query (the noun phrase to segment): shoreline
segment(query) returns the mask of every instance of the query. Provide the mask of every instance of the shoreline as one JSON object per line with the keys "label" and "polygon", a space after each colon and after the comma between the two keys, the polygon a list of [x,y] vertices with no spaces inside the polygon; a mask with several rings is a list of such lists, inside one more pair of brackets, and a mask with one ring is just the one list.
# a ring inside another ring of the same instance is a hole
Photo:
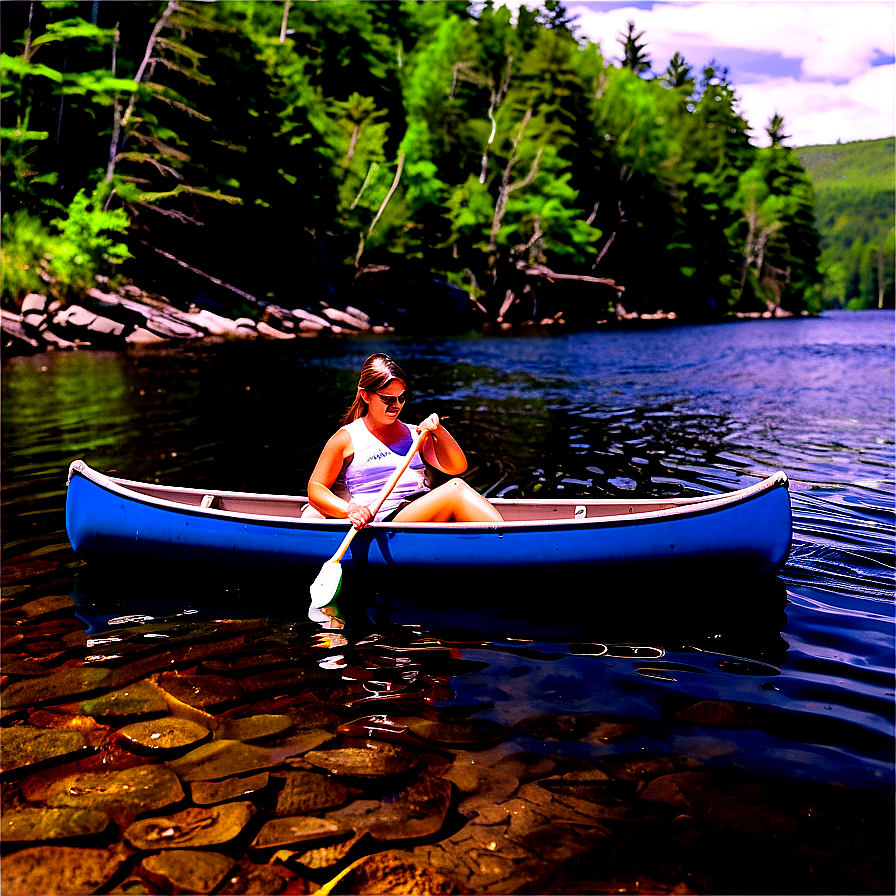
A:
{"label": "shoreline", "polygon": [[[275,341],[367,335],[420,335],[413,326],[405,330],[372,319],[364,310],[351,306],[336,307],[322,302],[318,311],[287,309],[270,303],[264,306],[261,318],[228,317],[194,305],[183,311],[165,298],[126,284],[113,293],[96,288],[88,289],[81,303],[65,305],[42,294],[32,292],[23,299],[21,315],[2,309],[3,354],[8,355],[30,355],[56,351],[111,350],[234,341]],[[617,305],[616,314],[588,321],[568,320],[560,315],[551,318],[510,322],[503,320],[474,322],[468,331],[493,336],[556,331],[570,332],[586,329],[622,329],[760,320],[815,317],[824,314],[804,311],[797,314],[780,309],[750,312],[730,312],[717,317],[683,318],[674,312],[637,313]]]}

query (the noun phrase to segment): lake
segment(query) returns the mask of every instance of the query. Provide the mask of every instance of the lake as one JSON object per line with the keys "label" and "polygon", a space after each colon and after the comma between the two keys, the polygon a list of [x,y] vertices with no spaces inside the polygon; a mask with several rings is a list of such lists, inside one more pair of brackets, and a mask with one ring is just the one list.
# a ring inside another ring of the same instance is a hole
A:
{"label": "lake", "polygon": [[[178,849],[138,846],[130,826],[165,812],[203,811],[193,775],[180,772],[187,746],[154,752],[122,741],[122,727],[171,715],[214,729],[216,742],[252,744],[258,761],[211,775],[210,781],[265,781],[210,806],[250,805],[251,820],[228,840],[199,844],[229,866],[186,892],[310,892],[349,868],[333,892],[359,892],[412,866],[430,892],[538,892],[872,893],[893,891],[894,621],[894,313],[872,311],[787,319],[430,338],[388,337],[187,345],[141,351],[60,353],[3,359],[4,730],[83,732],[78,750],[4,762],[4,812],[27,832],[5,843],[4,865],[54,844],[71,845],[87,875],[98,853],[115,858],[99,892],[170,891],[187,871],[171,866]],[[65,476],[73,459],[131,479],[232,490],[302,494],[319,451],[352,399],[362,361],[373,351],[388,351],[410,375],[409,422],[437,411],[469,455],[468,482],[490,496],[692,496],[741,488],[782,468],[789,476],[795,535],[788,564],[777,576],[654,581],[589,574],[443,580],[436,574],[372,582],[352,580],[331,615],[308,619],[308,582],[177,582],[141,569],[113,582],[78,562],[64,536]],[[102,767],[107,774],[158,764],[177,769],[185,792],[159,805],[111,806],[109,827],[51,835],[28,824],[45,807],[84,808],[55,796],[59,784]],[[349,783],[344,801],[310,814],[343,824],[342,834],[270,839],[269,822],[297,773]],[[371,742],[414,754],[414,769],[357,775],[311,761]],[[145,679],[166,696],[167,708],[99,709],[96,695]],[[215,683],[240,690],[205,702],[175,690]],[[288,727],[249,735],[238,725],[265,716]],[[102,671],[104,685],[85,683],[87,669]],[[328,718],[305,724],[311,705]],[[315,677],[283,677],[294,666]]]}

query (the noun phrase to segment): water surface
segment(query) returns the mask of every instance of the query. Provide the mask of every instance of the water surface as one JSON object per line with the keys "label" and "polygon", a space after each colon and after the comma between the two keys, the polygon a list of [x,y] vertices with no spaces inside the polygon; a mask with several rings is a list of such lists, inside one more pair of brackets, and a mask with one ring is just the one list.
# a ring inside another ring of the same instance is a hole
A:
{"label": "water surface", "polygon": [[[94,639],[126,625],[167,623],[172,646],[196,619],[267,616],[274,627],[307,622],[307,587],[193,587],[188,593],[135,569],[132,581],[99,582],[76,563],[64,534],[65,470],[78,457],[104,472],[164,483],[263,492],[302,493],[317,455],[351,399],[363,359],[372,351],[389,351],[409,372],[413,399],[403,414],[410,421],[438,412],[469,454],[471,484],[492,496],[685,496],[728,491],[783,469],[790,476],[795,536],[789,562],[778,575],[735,581],[718,575],[681,581],[607,580],[598,569],[585,576],[469,577],[461,583],[441,581],[438,575],[351,584],[339,605],[339,638],[327,626],[304,636],[316,648],[329,636],[320,664],[344,680],[367,681],[367,711],[389,719],[410,710],[500,724],[506,734],[487,764],[516,756],[548,763],[542,776],[585,767],[615,768],[637,754],[674,763],[674,768],[742,773],[777,787],[807,786],[879,801],[893,792],[894,612],[894,317],[887,311],[729,324],[426,339],[389,338],[188,346],[123,354],[91,352],[6,359],[3,370],[3,565],[25,569],[42,560],[61,564],[52,587],[26,577],[6,585],[3,598],[14,603],[54,589],[75,595],[79,622]],[[892,873],[889,827],[850,818],[830,830],[863,830],[867,876],[824,882],[795,859],[790,890],[769,885],[765,892],[871,892]],[[374,686],[357,668],[380,668],[394,647],[418,672]],[[423,645],[453,651],[455,674],[442,674],[419,659]],[[737,887],[721,870],[695,888]],[[462,791],[457,811],[473,825],[472,796]],[[653,879],[680,873],[672,860]],[[757,878],[745,877],[742,891],[758,892]],[[390,717],[389,697],[406,700]]]}

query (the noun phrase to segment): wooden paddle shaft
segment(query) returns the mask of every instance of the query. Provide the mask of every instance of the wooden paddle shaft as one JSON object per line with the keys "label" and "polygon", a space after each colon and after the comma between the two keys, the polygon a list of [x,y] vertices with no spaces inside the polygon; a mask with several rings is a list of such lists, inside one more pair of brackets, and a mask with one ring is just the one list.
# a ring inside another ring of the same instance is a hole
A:
{"label": "wooden paddle shaft", "polygon": [[[418,451],[428,431],[423,429],[416,437],[408,453],[390,477],[372,505],[369,506],[374,517],[386,499],[390,495],[398,481],[410,464],[414,456]],[[339,548],[329,562],[339,562],[346,552],[352,540],[359,530],[352,526]]]}

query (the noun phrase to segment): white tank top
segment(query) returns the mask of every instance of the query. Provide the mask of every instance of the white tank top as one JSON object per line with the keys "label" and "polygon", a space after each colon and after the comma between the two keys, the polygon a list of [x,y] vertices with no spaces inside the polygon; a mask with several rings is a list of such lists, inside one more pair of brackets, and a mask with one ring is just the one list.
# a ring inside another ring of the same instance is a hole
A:
{"label": "white tank top", "polygon": [[[390,477],[401,463],[410,449],[417,430],[400,421],[407,434],[393,447],[384,444],[371,433],[361,417],[342,428],[349,433],[353,448],[353,458],[337,479],[332,489],[337,495],[346,490],[354,502],[368,506],[372,505]],[[399,506],[410,495],[429,489],[425,479],[425,465],[418,451],[375,517],[375,521],[380,521]]]}

